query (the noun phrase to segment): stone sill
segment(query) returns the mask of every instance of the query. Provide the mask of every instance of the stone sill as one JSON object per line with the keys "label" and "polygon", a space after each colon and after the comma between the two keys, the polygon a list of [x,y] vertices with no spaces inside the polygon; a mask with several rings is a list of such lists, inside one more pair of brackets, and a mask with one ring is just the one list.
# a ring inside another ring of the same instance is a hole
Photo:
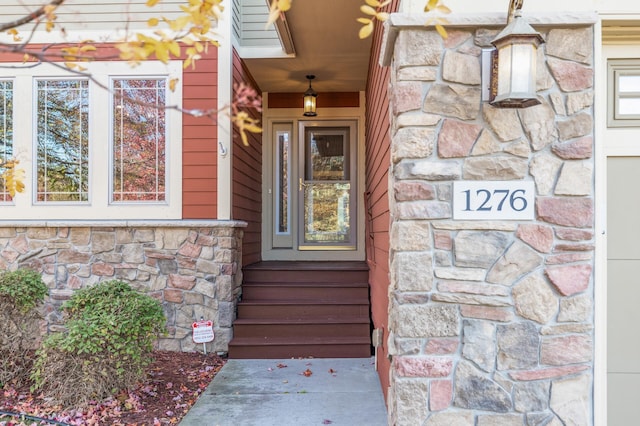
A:
{"label": "stone sill", "polygon": [[47,228],[64,227],[89,227],[96,228],[100,227],[119,228],[123,227],[140,228],[243,228],[247,226],[247,222],[234,220],[105,220],[101,221],[95,220],[54,220],[48,221],[26,220],[0,220],[0,228],[15,227],[43,227]]}
{"label": "stone sill", "polygon": [[[409,29],[418,29],[433,30],[433,25],[424,25],[431,19],[439,17],[445,20],[444,27],[448,30],[476,28],[501,28],[506,27],[507,13],[477,13],[473,14],[455,13],[447,15],[435,14],[415,14],[393,13],[385,23],[385,29],[379,61],[381,66],[390,66],[396,39],[399,31]],[[542,28],[547,27],[575,27],[595,25],[600,19],[598,13],[582,12],[563,12],[561,13],[523,13],[523,17],[534,27]]]}

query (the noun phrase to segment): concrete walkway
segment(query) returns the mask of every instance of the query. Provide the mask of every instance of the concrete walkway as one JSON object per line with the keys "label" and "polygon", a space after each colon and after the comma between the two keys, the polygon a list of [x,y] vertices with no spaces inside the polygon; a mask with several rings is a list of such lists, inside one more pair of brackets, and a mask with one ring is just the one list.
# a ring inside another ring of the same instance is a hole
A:
{"label": "concrete walkway", "polygon": [[378,377],[374,369],[373,359],[350,359],[229,360],[181,422],[179,426],[310,426],[327,424],[349,426],[365,425],[370,426],[387,426],[387,413]]}

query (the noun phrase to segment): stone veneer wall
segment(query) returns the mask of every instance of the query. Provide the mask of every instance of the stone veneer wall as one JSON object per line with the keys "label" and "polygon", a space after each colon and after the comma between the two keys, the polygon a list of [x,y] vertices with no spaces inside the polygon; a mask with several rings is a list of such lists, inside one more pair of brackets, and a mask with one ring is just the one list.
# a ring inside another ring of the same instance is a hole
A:
{"label": "stone veneer wall", "polygon": [[102,281],[116,279],[127,281],[135,288],[161,301],[167,318],[168,335],[159,340],[158,348],[163,350],[182,351],[200,350],[203,345],[195,345],[191,338],[192,323],[201,317],[214,322],[215,341],[208,345],[208,351],[227,352],[232,333],[231,328],[241,284],[241,255],[243,222],[205,221],[143,222],[127,221],[84,224],[80,223],[36,223],[0,224],[0,270],[14,270],[20,267],[33,269],[41,273],[50,290],[44,308],[47,330],[51,332],[61,330],[62,317],[59,307],[76,290]]}
{"label": "stone veneer wall", "polygon": [[[390,96],[393,120],[390,195],[392,216],[391,235],[390,337],[388,343],[392,361],[389,413],[391,425],[590,425],[593,421],[594,292],[593,285],[594,238],[593,78],[594,20],[536,26],[547,42],[541,48],[538,66],[538,92],[543,104],[525,109],[497,109],[481,101],[480,53],[504,25],[504,16],[486,26],[456,27],[456,16],[450,16],[446,41],[412,17],[405,18],[414,25],[402,25],[402,16],[391,20],[388,49],[393,49]],[[534,180],[536,217],[533,221],[456,221],[452,219],[452,182],[458,180]]]}

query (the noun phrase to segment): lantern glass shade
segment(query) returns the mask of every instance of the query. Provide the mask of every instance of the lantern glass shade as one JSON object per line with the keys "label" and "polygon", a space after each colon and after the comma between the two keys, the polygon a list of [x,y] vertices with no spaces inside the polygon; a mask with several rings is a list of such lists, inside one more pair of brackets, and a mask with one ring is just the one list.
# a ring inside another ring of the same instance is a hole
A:
{"label": "lantern glass shade", "polygon": [[312,90],[307,90],[304,95],[304,116],[317,116],[316,109],[316,104],[317,94]]}
{"label": "lantern glass shade", "polygon": [[521,16],[516,15],[512,23],[508,25],[496,39],[492,42],[496,48],[494,55],[494,63],[492,67],[492,97],[491,104],[496,107],[509,108],[522,108],[540,104],[536,94],[536,76],[538,47],[543,41],[541,35],[528,25]]}
{"label": "lantern glass shade", "polygon": [[311,87],[311,82],[315,77],[315,75],[307,75],[306,77],[309,81],[309,85],[308,89],[304,92],[303,99],[303,106],[304,116],[317,116],[316,109],[316,100],[318,95],[316,91]]}

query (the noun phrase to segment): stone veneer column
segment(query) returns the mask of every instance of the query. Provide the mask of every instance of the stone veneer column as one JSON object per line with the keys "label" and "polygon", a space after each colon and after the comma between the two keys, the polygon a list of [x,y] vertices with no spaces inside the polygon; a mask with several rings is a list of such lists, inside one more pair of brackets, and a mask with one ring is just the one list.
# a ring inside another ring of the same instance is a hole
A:
{"label": "stone veneer column", "polygon": [[58,331],[62,329],[62,316],[59,308],[64,301],[69,299],[75,290],[106,280],[119,279],[130,283],[135,288],[161,301],[167,320],[167,335],[159,340],[158,348],[163,350],[184,351],[200,350],[203,346],[193,344],[191,333],[193,321],[202,318],[214,321],[215,341],[207,346],[209,351],[227,352],[232,335],[232,322],[235,318],[235,309],[242,281],[241,264],[242,230],[246,223],[233,221],[115,222],[93,222],[87,225],[68,223],[32,223],[0,224],[0,270],[14,270],[21,267],[33,269],[43,274],[43,279],[50,289],[44,307],[47,331]]}
{"label": "stone veneer column", "polygon": [[[497,109],[481,101],[480,54],[504,25],[504,18],[489,17],[487,25],[457,21],[455,16],[449,17],[447,40],[420,24],[426,20],[395,15],[387,32],[387,57],[391,59],[392,160],[389,191],[392,216],[390,269],[389,352],[393,356],[389,400],[390,425],[592,425],[594,297],[593,284],[594,221],[593,97],[593,17],[571,18],[566,25],[562,20],[536,26],[546,41],[539,54],[537,83],[542,105],[524,109]],[[452,182],[459,180],[526,180],[535,182],[535,221],[456,221],[452,219]]]}

